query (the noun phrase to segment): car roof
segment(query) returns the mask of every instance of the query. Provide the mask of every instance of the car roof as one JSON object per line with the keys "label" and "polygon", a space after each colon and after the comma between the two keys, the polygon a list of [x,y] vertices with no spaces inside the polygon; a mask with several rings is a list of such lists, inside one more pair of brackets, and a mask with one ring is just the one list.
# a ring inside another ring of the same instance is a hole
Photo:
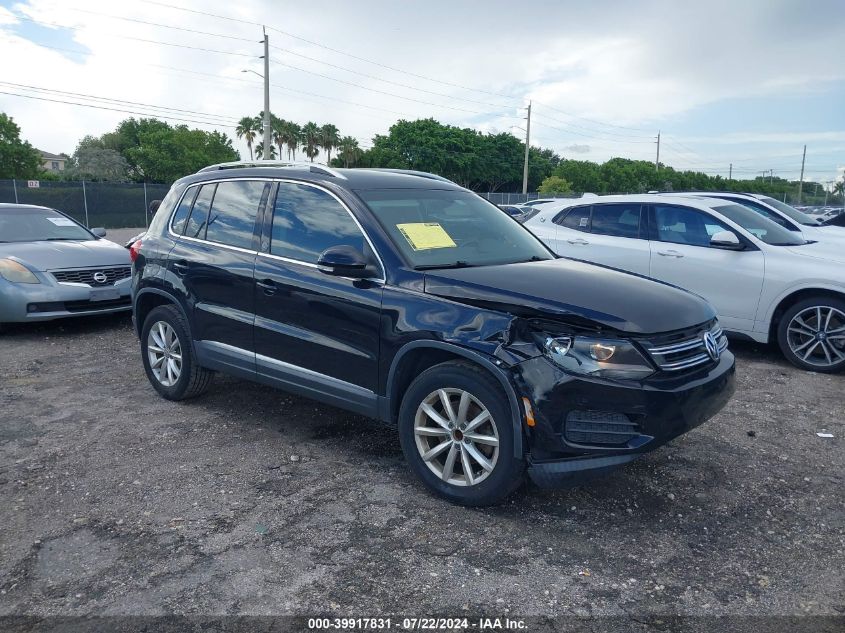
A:
{"label": "car roof", "polygon": [[7,211],[54,211],[54,209],[47,207],[37,205],[33,205],[12,203],[0,203],[0,212]]}
{"label": "car roof", "polygon": [[208,167],[195,174],[182,178],[177,182],[187,184],[222,179],[255,177],[262,178],[286,178],[314,182],[332,183],[340,187],[356,191],[386,189],[433,189],[457,191],[466,191],[466,189],[442,177],[424,172],[415,172],[408,170],[398,170],[394,171],[362,168],[336,169],[317,164],[309,165],[280,163],[261,166],[259,160],[254,163],[234,163]]}

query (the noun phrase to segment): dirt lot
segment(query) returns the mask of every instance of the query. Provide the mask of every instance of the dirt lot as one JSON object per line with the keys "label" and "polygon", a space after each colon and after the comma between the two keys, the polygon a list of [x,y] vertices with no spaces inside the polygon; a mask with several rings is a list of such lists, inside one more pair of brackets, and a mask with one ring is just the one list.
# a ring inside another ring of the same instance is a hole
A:
{"label": "dirt lot", "polygon": [[449,505],[427,494],[405,467],[395,432],[366,419],[255,384],[218,376],[206,397],[178,405],[158,398],[144,376],[128,315],[11,327],[0,339],[0,614],[67,615],[106,614],[251,614],[422,615],[441,614],[624,616],[631,630],[651,615],[843,615],[845,611],[845,454],[845,376],[825,376],[797,371],[767,348],[737,344],[739,390],[725,411],[705,425],[609,477],[579,488],[549,492],[526,486],[504,506],[474,511]]}

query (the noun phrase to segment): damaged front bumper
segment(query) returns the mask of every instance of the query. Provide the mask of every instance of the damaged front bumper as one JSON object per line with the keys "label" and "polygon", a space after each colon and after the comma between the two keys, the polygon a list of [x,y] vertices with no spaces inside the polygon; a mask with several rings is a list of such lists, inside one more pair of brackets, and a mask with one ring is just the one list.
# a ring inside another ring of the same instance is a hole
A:
{"label": "damaged front bumper", "polygon": [[642,381],[609,380],[568,374],[544,357],[532,358],[512,367],[518,392],[530,402],[534,416],[534,426],[527,429],[528,441],[528,474],[535,483],[546,488],[571,485],[617,468],[656,448],[703,423],[721,410],[734,392],[735,360],[728,350],[714,364],[678,375],[663,371]]}

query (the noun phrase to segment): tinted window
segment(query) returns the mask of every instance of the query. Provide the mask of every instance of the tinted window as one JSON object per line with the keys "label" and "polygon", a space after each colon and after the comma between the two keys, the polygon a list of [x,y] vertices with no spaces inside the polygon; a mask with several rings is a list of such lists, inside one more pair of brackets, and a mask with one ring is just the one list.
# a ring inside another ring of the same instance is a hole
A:
{"label": "tinted window", "polygon": [[[206,236],[206,240],[246,249],[252,249],[256,218],[266,188],[270,183],[258,181],[230,181],[218,183],[208,217]],[[199,203],[198,197],[195,209]]]}
{"label": "tinted window", "polygon": [[216,184],[206,184],[201,187],[201,189],[197,195],[186,226],[185,232],[185,236],[194,238],[205,239],[206,224],[208,217],[208,212],[213,200]]}
{"label": "tinted window", "polygon": [[777,246],[800,245],[806,243],[801,234],[796,234],[771,221],[742,205],[736,204],[726,204],[712,207],[717,211],[765,243]]}
{"label": "tinted window", "polygon": [[789,205],[770,197],[763,197],[762,201],[771,206],[779,210],[792,219],[804,225],[817,225],[817,222],[813,218]]}
{"label": "tinted window", "polygon": [[790,230],[800,232],[800,229],[761,203],[752,200],[742,199],[730,199],[738,204],[750,209],[769,220],[774,222]]}
{"label": "tinted window", "polygon": [[591,207],[576,207],[570,210],[562,219],[558,220],[558,224],[564,227],[585,232],[590,232],[590,213]]}
{"label": "tinted window", "polygon": [[708,214],[691,208],[665,205],[654,205],[656,230],[659,241],[709,247],[710,239],[715,233],[731,229]]}
{"label": "tinted window", "polygon": [[173,216],[171,223],[171,230],[180,236],[184,231],[186,221],[191,209],[191,207],[200,187],[194,187],[189,189],[183,197]]}
{"label": "tinted window", "polygon": [[633,238],[639,238],[640,214],[641,204],[604,204],[593,206],[591,225],[591,232],[604,235]]}
{"label": "tinted window", "polygon": [[523,226],[509,218],[495,206],[477,195],[463,190],[390,189],[359,191],[359,195],[409,263],[416,268],[433,268],[494,265],[553,258],[544,245]]}
{"label": "tinted window", "polygon": [[346,209],[332,196],[326,191],[303,185],[291,183],[279,183],[274,212],[270,253],[310,263],[316,263],[321,253],[331,246],[349,245],[365,253],[364,237],[357,225]]}

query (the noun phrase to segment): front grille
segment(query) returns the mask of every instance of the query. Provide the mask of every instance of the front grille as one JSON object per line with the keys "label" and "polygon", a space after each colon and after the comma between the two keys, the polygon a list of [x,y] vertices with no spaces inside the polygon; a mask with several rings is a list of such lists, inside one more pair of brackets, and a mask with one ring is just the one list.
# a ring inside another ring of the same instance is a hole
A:
{"label": "front grille", "polygon": [[575,444],[588,445],[624,445],[640,435],[637,425],[622,413],[594,411],[571,411],[566,417],[564,434],[567,441]]}
{"label": "front grille", "polygon": [[[78,269],[56,270],[51,272],[57,281],[62,282],[83,283],[93,287],[101,287],[113,285],[118,281],[127,278],[131,276],[131,266],[116,266],[118,267],[96,268]],[[98,272],[105,276],[105,280],[96,281],[95,276]]]}
{"label": "front grille", "polygon": [[676,372],[715,362],[713,358],[708,351],[705,338],[707,331],[714,337],[719,355],[728,347],[727,339],[717,321],[709,328],[703,328],[693,336],[679,341],[663,345],[651,345],[646,348],[651,357],[661,370],[671,372]]}

